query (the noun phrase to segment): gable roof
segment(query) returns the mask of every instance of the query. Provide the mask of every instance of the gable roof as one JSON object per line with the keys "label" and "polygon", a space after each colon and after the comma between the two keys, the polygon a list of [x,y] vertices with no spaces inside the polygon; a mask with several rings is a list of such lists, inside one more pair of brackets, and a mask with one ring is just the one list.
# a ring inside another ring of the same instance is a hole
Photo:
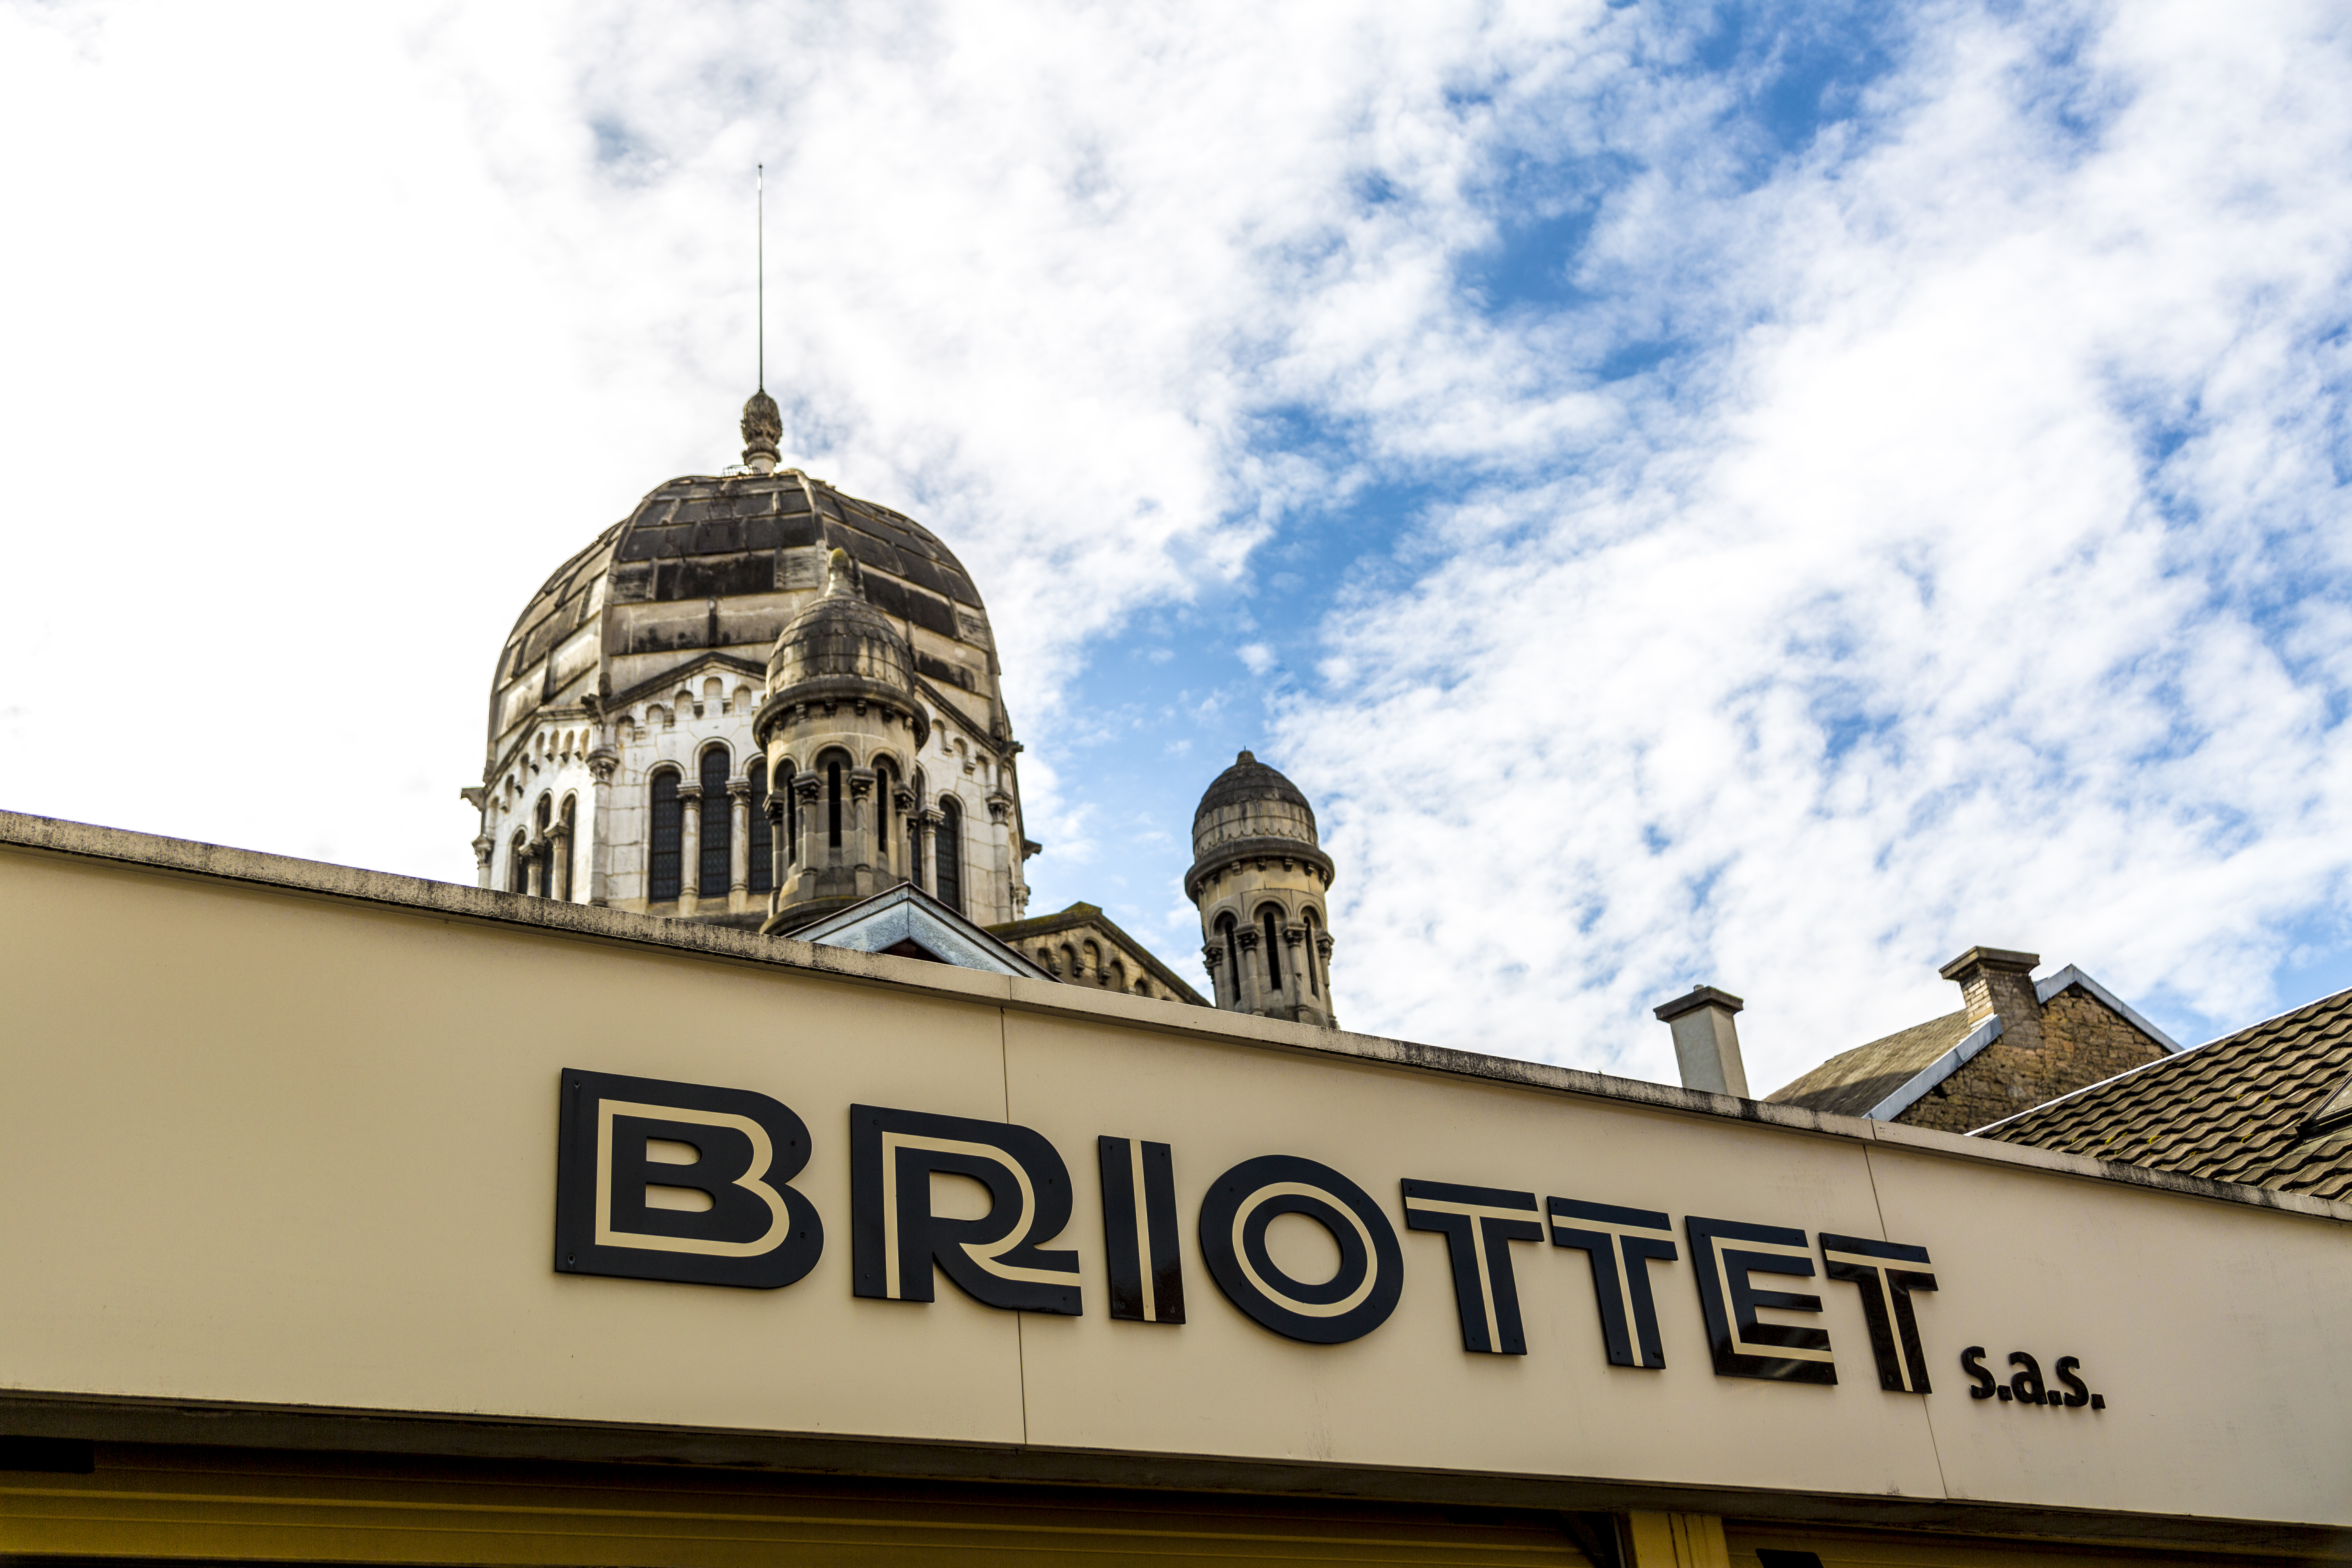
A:
{"label": "gable roof", "polygon": [[[1836,1055],[1765,1098],[1766,1101],[1843,1115],[1866,1116],[1889,1098],[1953,1056],[1973,1031],[1963,1008]],[[1923,1095],[1940,1077],[1919,1086]]]}
{"label": "gable roof", "polygon": [[1079,900],[1055,913],[988,927],[991,933],[1009,942],[1035,940],[1091,925],[1138,960],[1176,999],[1196,1005],[1212,1005],[1147,947],[1109,919],[1099,907]]}
{"label": "gable roof", "polygon": [[1981,1136],[2111,1161],[2333,1199],[2352,1198],[2352,991],[2344,991],[2190,1050],[2142,1066],[1976,1131]]}
{"label": "gable roof", "polygon": [[[1970,1026],[1964,1008],[1837,1055],[1765,1098],[1769,1102],[1891,1121],[2001,1036],[2001,1023],[1996,1015]],[[2034,983],[2036,1000],[2043,1005],[2070,988],[2080,987],[2171,1054],[2184,1047],[2086,973],[2071,963]]]}
{"label": "gable roof", "polygon": [[805,942],[852,950],[911,957],[987,972],[1047,980],[1055,978],[1033,961],[911,883],[903,883],[782,934]]}

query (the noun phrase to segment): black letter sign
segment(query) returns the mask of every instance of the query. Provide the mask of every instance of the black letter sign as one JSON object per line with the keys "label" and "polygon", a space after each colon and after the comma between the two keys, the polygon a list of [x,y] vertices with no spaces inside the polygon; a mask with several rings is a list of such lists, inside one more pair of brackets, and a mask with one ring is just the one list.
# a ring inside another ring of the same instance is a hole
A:
{"label": "black letter sign", "polygon": [[1541,1240],[1543,1234],[1534,1194],[1407,1179],[1402,1183],[1408,1228],[1443,1233],[1446,1237],[1465,1351],[1520,1355],[1528,1353],[1507,1242]]}
{"label": "black letter sign", "polygon": [[[1199,1242],[1205,1259],[1223,1292],[1245,1314],[1274,1332],[1310,1343],[1341,1343],[1361,1337],[1386,1321],[1401,1298],[1402,1265],[1398,1238],[1388,1218],[1361,1188],[1330,1167],[1297,1156],[1265,1155],[1239,1163],[1212,1184],[1199,1212]],[[1269,1221],[1283,1214],[1299,1214],[1324,1226],[1338,1245],[1341,1260],[1336,1276],[1319,1284],[1295,1280],[1274,1264],[1264,1241]]]}
{"label": "black letter sign", "polygon": [[1751,1271],[1810,1278],[1815,1273],[1804,1231],[1798,1229],[1686,1216],[1685,1226],[1717,1375],[1833,1384],[1837,1380],[1826,1331],[1817,1329],[1762,1322],[1755,1316],[1758,1309],[1820,1312],[1822,1305],[1818,1296],[1759,1289],[1749,1280]]}
{"label": "black letter sign", "polygon": [[1547,1200],[1553,1244],[1587,1252],[1608,1361],[1612,1365],[1657,1369],[1664,1365],[1662,1340],[1647,1267],[1650,1260],[1676,1261],[1678,1254],[1666,1214],[1558,1197]]}
{"label": "black letter sign", "polygon": [[1167,1143],[1103,1136],[1097,1140],[1109,1289],[1109,1316],[1114,1319],[1174,1324],[1185,1321],[1171,1150]]}
{"label": "black letter sign", "polygon": [[567,1069],[562,1074],[555,1265],[558,1271],[773,1289],[792,1284],[811,1270],[822,1251],[822,1225],[812,1205],[786,1184],[804,1167],[812,1152],[805,1125],[791,1110],[767,1096],[742,1090]]}
{"label": "black letter sign", "polygon": [[1912,1290],[1937,1290],[1936,1275],[1926,1271],[1930,1255],[1922,1247],[1823,1233],[1820,1237],[1828,1278],[1858,1285],[1874,1354],[1884,1390],[1926,1395],[1931,1389],[1911,1298]]}
{"label": "black letter sign", "polygon": [[[853,1104],[851,1113],[854,1293],[860,1298],[932,1301],[934,1263],[968,1294],[990,1307],[1070,1315],[1082,1312],[1076,1253],[1038,1249],[1066,1226],[1073,1206],[1069,1179],[1062,1158],[1043,1135],[1018,1125]],[[937,1216],[932,1211],[932,1174],[967,1175],[987,1188],[991,1207],[983,1217],[969,1220]]]}

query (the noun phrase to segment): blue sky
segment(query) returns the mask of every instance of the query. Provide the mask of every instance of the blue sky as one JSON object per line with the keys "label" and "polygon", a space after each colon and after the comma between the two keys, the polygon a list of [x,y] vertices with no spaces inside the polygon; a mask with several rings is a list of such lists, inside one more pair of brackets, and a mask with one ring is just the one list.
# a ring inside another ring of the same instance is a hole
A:
{"label": "blue sky", "polygon": [[1339,865],[1336,994],[1349,1026],[1657,1077],[1672,1071],[1652,1005],[1703,980],[1748,996],[1743,1036],[1759,1085],[1956,1004],[1936,965],[1977,942],[2081,964],[2189,1040],[2352,983],[2347,360],[2352,343],[2352,39],[2324,5],[391,5],[352,15],[253,1],[191,18],[160,4],[0,5],[0,122],[18,147],[0,192],[46,238],[0,259],[18,316],[4,429],[23,581],[47,584],[0,635],[0,786],[14,807],[464,879],[483,684],[507,621],[545,572],[666,476],[724,464],[751,369],[745,174],[769,165],[771,367],[793,460],[933,525],[987,594],[1023,737],[1037,905],[1097,900],[1189,973],[1198,940],[1179,891],[1192,801],[1244,744],[1310,790]]}

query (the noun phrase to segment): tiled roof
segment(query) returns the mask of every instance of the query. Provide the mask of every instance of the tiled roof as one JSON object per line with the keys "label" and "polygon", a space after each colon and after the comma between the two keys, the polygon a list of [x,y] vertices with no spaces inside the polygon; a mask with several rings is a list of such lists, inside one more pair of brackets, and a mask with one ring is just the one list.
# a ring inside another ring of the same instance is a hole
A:
{"label": "tiled roof", "polygon": [[2101,1159],[2334,1199],[2352,1198],[2352,1122],[2333,1104],[2352,1077],[2352,992],[2347,990],[2203,1046],[2127,1072],[1979,1130],[1978,1135]]}
{"label": "tiled roof", "polygon": [[1863,1116],[1961,1042],[1971,1031],[1965,1010],[1960,1009],[1835,1056],[1764,1099],[1768,1102],[1839,1114]]}

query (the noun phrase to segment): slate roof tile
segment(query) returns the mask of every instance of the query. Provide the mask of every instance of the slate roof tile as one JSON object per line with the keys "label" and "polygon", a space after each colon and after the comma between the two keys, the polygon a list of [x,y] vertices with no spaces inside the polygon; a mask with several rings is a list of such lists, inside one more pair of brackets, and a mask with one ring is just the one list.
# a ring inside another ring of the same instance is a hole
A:
{"label": "slate roof tile", "polygon": [[1837,1055],[1766,1097],[1767,1101],[1837,1114],[1862,1116],[1957,1046],[1971,1032],[1965,1009],[1935,1018]]}
{"label": "slate roof tile", "polygon": [[2196,1048],[2148,1064],[1977,1131],[1976,1135],[2105,1160],[2338,1200],[2352,1200],[2352,1125],[2314,1131],[2308,1123],[2352,1076],[2352,991],[2345,991]]}

